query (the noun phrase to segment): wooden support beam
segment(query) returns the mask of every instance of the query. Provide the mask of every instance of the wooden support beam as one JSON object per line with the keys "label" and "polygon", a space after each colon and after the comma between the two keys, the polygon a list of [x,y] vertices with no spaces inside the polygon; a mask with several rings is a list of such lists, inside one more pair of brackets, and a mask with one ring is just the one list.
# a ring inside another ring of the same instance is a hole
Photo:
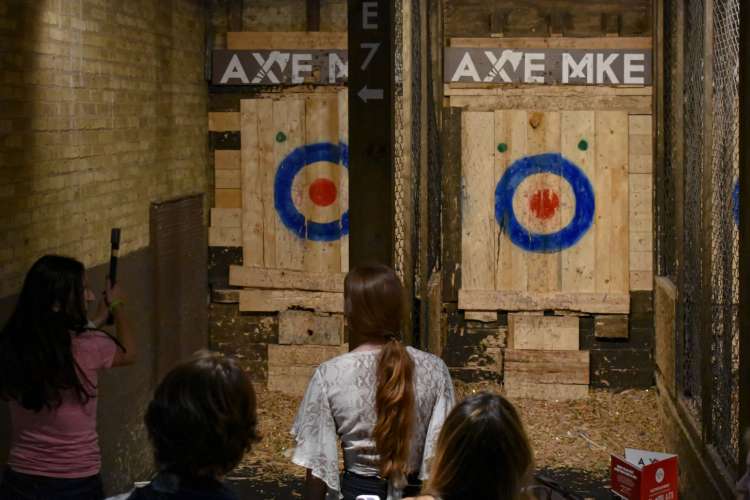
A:
{"label": "wooden support beam", "polygon": [[345,273],[320,273],[282,269],[272,269],[257,267],[247,267],[232,265],[229,270],[229,285],[236,286],[266,289],[304,290],[309,291],[343,292]]}
{"label": "wooden support beam", "polygon": [[459,309],[470,310],[489,310],[526,311],[545,310],[576,311],[594,313],[629,314],[630,298],[629,293],[567,293],[563,292],[541,293],[532,293],[516,291],[469,290],[461,289],[459,293]]}

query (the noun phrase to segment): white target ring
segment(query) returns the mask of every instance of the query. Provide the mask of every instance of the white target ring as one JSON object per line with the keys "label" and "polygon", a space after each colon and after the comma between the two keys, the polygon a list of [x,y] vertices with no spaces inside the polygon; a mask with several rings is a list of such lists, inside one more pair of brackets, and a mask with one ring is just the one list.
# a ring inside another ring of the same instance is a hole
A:
{"label": "white target ring", "polygon": [[292,183],[292,200],[296,209],[308,220],[313,220],[319,223],[328,223],[339,219],[348,209],[348,169],[343,169],[338,165],[323,161],[310,164],[304,167],[294,179]]}
{"label": "white target ring", "polygon": [[545,235],[556,233],[571,223],[575,214],[575,197],[570,183],[564,178],[555,174],[544,172],[530,175],[523,179],[514,193],[512,203],[514,213],[519,223],[530,233]]}

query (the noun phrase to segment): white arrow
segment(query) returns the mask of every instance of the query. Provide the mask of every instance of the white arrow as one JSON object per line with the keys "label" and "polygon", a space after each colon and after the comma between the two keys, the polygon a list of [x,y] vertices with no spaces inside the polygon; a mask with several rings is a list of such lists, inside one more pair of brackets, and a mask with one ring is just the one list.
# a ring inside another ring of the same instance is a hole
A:
{"label": "white arrow", "polygon": [[383,89],[368,89],[366,85],[359,91],[358,95],[366,104],[370,100],[379,100],[383,99],[384,92]]}

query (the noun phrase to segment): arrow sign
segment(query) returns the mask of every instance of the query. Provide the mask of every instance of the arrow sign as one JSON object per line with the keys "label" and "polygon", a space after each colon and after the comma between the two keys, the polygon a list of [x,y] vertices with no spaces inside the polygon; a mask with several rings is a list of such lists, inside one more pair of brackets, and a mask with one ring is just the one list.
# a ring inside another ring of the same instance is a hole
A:
{"label": "arrow sign", "polygon": [[359,91],[358,95],[366,104],[370,100],[383,100],[384,90],[382,89],[368,89],[367,84]]}

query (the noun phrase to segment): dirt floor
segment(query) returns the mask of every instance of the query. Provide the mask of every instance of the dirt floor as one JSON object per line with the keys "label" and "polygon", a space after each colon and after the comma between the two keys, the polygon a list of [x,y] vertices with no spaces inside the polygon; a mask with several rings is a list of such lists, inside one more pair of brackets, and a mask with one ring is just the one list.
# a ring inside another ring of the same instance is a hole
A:
{"label": "dirt floor", "polygon": [[[521,413],[534,450],[538,472],[584,498],[611,498],[607,490],[610,454],[622,454],[625,447],[665,451],[656,408],[656,394],[654,390],[630,390],[617,393],[601,390],[592,390],[588,399],[579,401],[539,401],[519,399],[513,401]],[[300,399],[274,392],[263,391],[259,394],[260,430],[264,437],[229,478],[244,499],[300,498],[304,470],[289,462],[293,443],[289,431]],[[480,391],[503,392],[496,385],[455,383],[457,400]]]}

